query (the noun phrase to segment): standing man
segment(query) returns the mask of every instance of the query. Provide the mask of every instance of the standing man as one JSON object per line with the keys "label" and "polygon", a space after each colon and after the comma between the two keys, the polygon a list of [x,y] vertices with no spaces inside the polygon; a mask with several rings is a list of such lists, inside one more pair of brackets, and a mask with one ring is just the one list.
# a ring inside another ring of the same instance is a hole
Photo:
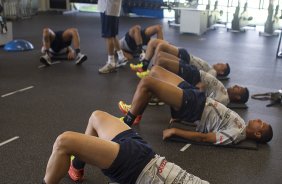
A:
{"label": "standing man", "polygon": [[[106,42],[108,54],[108,58],[107,62],[103,67],[99,69],[99,73],[104,73],[102,74],[109,73],[115,71],[115,68],[126,64],[127,63],[127,59],[120,48],[119,41],[117,37],[118,33],[119,21],[120,12],[121,8],[122,0],[98,0],[98,8],[100,11],[101,20],[102,26],[102,37],[106,39]],[[118,62],[115,61],[115,58],[114,53],[116,49],[118,56]]]}

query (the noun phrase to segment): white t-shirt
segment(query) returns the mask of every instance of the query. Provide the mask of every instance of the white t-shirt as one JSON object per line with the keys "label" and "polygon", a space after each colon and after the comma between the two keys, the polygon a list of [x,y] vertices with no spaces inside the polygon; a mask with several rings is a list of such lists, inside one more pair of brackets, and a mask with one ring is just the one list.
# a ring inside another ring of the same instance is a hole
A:
{"label": "white t-shirt", "polygon": [[205,107],[201,118],[200,121],[194,122],[197,124],[196,131],[204,133],[214,132],[216,135],[216,144],[228,145],[229,144],[235,144],[245,139],[246,137],[246,125],[243,119],[235,112],[231,110],[222,104],[208,97],[207,98]]}
{"label": "white t-shirt", "polygon": [[202,70],[216,77],[217,76],[217,72],[205,61],[200,58],[194,56],[190,54],[190,64],[194,66],[199,70]]}
{"label": "white t-shirt", "polygon": [[119,40],[120,48],[125,51],[128,52],[135,52],[131,50],[127,43],[125,39],[125,36],[123,37]]}
{"label": "white t-shirt", "polygon": [[98,0],[98,10],[103,13],[104,11],[106,15],[113,16],[118,16],[116,17],[120,16],[121,7],[122,3],[122,0]]}
{"label": "white t-shirt", "polygon": [[204,71],[200,70],[200,73],[201,81],[205,86],[205,91],[206,97],[209,97],[225,105],[226,106],[229,102],[229,97],[227,91],[227,90],[221,82],[215,77],[208,73]]}

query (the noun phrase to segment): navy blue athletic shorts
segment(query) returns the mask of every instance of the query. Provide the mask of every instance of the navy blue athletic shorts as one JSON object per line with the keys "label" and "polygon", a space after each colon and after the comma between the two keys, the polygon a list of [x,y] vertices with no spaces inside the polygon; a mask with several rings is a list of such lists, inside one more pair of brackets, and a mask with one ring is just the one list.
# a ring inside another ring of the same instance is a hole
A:
{"label": "navy blue athletic shorts", "polygon": [[194,86],[198,83],[199,83],[201,79],[200,78],[200,73],[198,69],[194,66],[184,63],[184,61],[182,60],[180,60],[179,65],[179,70],[178,75],[190,84]]}
{"label": "navy blue athletic shorts", "polygon": [[183,93],[182,104],[180,110],[176,111],[171,107],[171,114],[172,118],[177,119],[178,119],[189,122],[194,122],[200,119],[205,106],[206,99],[205,94],[204,92],[201,92],[191,85],[185,81],[183,81],[177,86],[183,89]]}
{"label": "navy blue athletic shorts", "polygon": [[63,39],[63,32],[65,31],[56,31],[55,34],[55,38],[52,42],[50,46],[53,51],[55,52],[59,52],[63,49],[71,45],[72,41],[73,40],[65,41]]}
{"label": "navy blue athletic shorts", "polygon": [[179,48],[178,51],[178,57],[182,60],[183,60],[188,64],[190,64],[190,56],[186,49],[182,48]]}
{"label": "navy blue athletic shorts", "polygon": [[129,33],[128,31],[125,35],[125,39],[126,43],[130,49],[130,50],[134,52],[137,48],[136,42],[135,42],[134,38],[132,38],[129,34]]}
{"label": "navy blue athletic shorts", "polygon": [[151,37],[146,35],[145,33],[146,29],[142,29],[144,30],[141,30],[142,44],[144,45],[148,45],[148,41],[149,42]]}
{"label": "navy blue athletic shorts", "polygon": [[147,164],[155,157],[155,153],[147,142],[142,139],[134,130],[130,129],[119,134],[112,140],[120,145],[120,149],[118,154],[112,165],[107,169],[102,170],[103,173],[110,178],[113,182],[117,182],[123,184],[135,183],[138,177]]}
{"label": "navy blue athletic shorts", "polygon": [[107,38],[116,37],[114,36],[118,35],[119,22],[119,17],[115,16],[111,16],[107,15],[104,13],[100,13],[102,29],[102,36],[103,38]]}

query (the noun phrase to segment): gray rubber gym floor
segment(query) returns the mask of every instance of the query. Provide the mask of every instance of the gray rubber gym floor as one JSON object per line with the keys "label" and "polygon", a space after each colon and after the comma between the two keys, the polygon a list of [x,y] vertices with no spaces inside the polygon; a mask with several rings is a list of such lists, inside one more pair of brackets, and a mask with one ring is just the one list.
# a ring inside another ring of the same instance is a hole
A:
{"label": "gray rubber gym floor", "polygon": [[[98,14],[75,14],[63,15],[57,13],[39,14],[30,19],[13,22],[14,39],[23,39],[28,40],[35,46],[35,50],[24,52],[16,52],[10,53],[0,50],[0,94],[4,95],[8,93],[32,86],[33,88],[8,96],[0,98],[0,143],[18,135],[20,138],[0,147],[0,184],[36,184],[42,181],[48,159],[51,153],[53,143],[59,134],[68,130],[83,132],[92,111],[97,110],[103,110],[119,117],[122,116],[117,105],[119,100],[131,101],[134,91],[139,80],[127,65],[114,73],[103,75],[98,74],[98,68],[104,65],[107,57],[105,42],[100,36],[100,20]],[[173,161],[191,173],[209,181],[213,184],[269,183],[274,184],[282,182],[281,170],[282,166],[282,137],[279,133],[282,129],[282,115],[281,106],[267,107],[268,101],[258,101],[250,99],[247,110],[236,110],[245,120],[259,118],[269,122],[273,126],[274,134],[273,141],[266,145],[259,145],[259,151],[250,150],[192,145],[185,152],[179,152],[185,143],[166,142],[162,141],[162,130],[167,127],[170,115],[168,106],[154,107],[148,107],[139,126],[134,127],[155,149],[160,155],[164,155],[168,160]],[[120,37],[133,25],[147,26],[158,23],[163,24],[165,39],[174,44],[186,48],[193,54],[206,60],[211,64],[221,61],[228,61],[231,66],[230,80],[225,81],[226,86],[237,84],[249,87],[251,94],[272,91],[276,91],[282,87],[282,59],[275,59],[278,37],[260,37],[256,30],[249,30],[244,33],[231,33],[222,28],[216,30],[212,30],[201,36],[186,34],[180,34],[177,28],[169,27],[166,20],[143,18],[134,18],[122,17],[120,21]],[[47,68],[39,68],[40,64],[41,35],[43,27],[50,27],[55,30],[64,29],[70,27],[78,27],[81,38],[81,51],[88,55],[88,60],[81,66],[75,66],[74,62],[63,62]],[[87,165],[84,183],[105,183],[109,180],[97,169]],[[61,183],[72,183],[66,176]]]}

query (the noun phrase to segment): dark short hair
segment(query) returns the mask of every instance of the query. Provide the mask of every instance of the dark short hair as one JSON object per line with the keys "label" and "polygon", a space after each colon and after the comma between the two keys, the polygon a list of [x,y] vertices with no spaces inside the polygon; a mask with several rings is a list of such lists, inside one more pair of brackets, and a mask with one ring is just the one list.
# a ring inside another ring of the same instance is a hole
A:
{"label": "dark short hair", "polygon": [[267,126],[269,127],[266,131],[262,133],[260,138],[261,139],[257,140],[257,142],[262,143],[266,143],[272,140],[273,134],[272,126],[271,125]]}
{"label": "dark short hair", "polygon": [[248,88],[245,88],[245,92],[243,94],[242,93],[240,97],[241,97],[239,101],[242,103],[246,103],[248,101],[249,97],[249,92]]}
{"label": "dark short hair", "polygon": [[226,63],[226,68],[223,74],[218,74],[216,75],[224,77],[230,74],[230,67],[228,63]]}

